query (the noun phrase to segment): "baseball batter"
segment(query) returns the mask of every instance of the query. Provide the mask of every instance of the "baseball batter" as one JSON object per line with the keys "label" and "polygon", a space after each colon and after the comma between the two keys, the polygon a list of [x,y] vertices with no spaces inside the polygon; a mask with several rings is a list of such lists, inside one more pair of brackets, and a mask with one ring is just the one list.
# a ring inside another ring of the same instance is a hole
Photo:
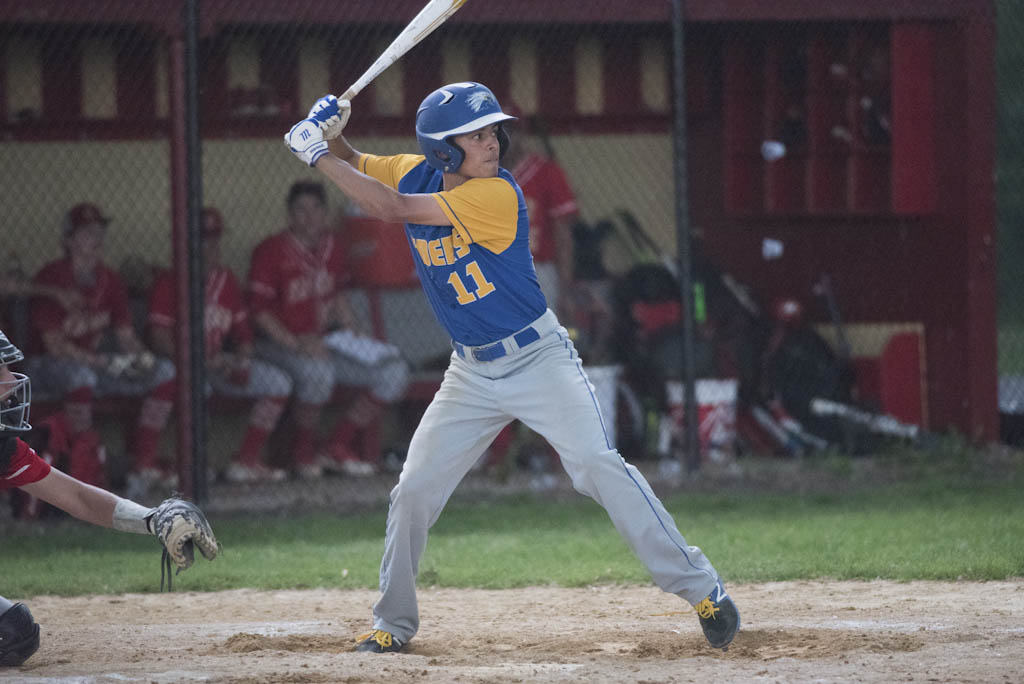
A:
{"label": "baseball batter", "polygon": [[327,95],[314,105],[309,118],[295,125],[284,138],[294,154],[329,178],[365,212],[387,222],[403,222],[421,283],[439,321],[452,336],[453,353],[442,383],[416,430],[398,483],[392,492],[380,578],[381,595],[374,607],[374,631],[359,640],[357,650],[376,652],[398,651],[416,634],[419,624],[415,579],[429,528],[437,520],[451,493],[497,433],[515,418],[545,437],[555,448],[576,489],[599,502],[660,587],[695,605],[705,635],[713,647],[726,648],[739,629],[739,615],[713,566],[698,547],[689,546],[643,476],[608,443],[602,412],[570,338],[548,306],[538,284],[529,249],[528,220],[523,195],[513,176],[498,164],[509,141],[501,123],[510,119],[489,89],[474,82],[448,84],[427,96],[417,111],[415,130],[422,154],[383,157],[359,153],[340,134],[350,114],[350,104]]}
{"label": "baseball batter", "polygon": [[[10,371],[9,365],[25,360],[22,352],[0,330],[0,492],[16,488],[49,503],[86,522],[127,532],[157,535],[170,559],[180,571],[192,566],[195,545],[208,560],[213,560],[220,548],[204,515],[192,504],[176,498],[166,500],[157,508],[147,508],[102,489],[79,481],[53,468],[19,437],[30,430],[31,383],[27,375]],[[0,669],[20,665],[38,649],[40,644],[40,629],[25,604],[11,602],[0,595]]]}

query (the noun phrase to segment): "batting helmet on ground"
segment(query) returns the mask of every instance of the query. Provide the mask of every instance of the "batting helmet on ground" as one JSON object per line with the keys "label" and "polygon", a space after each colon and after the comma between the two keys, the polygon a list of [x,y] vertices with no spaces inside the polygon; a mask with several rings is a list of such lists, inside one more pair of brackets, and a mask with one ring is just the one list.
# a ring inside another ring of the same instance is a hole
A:
{"label": "batting helmet on ground", "polygon": [[[419,145],[431,167],[446,172],[457,172],[464,159],[464,151],[451,140],[456,136],[478,130],[487,126],[516,118],[503,112],[494,94],[486,86],[473,82],[464,82],[446,85],[434,91],[423,100],[416,114],[416,134]],[[508,149],[508,134],[499,125],[498,136],[501,156]]]}

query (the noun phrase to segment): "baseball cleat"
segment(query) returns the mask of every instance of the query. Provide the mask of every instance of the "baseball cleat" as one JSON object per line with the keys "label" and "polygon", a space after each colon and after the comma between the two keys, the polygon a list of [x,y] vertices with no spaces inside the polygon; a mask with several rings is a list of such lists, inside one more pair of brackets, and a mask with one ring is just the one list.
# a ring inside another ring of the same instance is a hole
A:
{"label": "baseball cleat", "polygon": [[726,650],[740,628],[740,618],[738,610],[732,600],[726,593],[720,579],[708,597],[704,599],[694,607],[698,614],[699,620],[705,636],[712,647]]}
{"label": "baseball cleat", "polygon": [[227,481],[231,483],[242,484],[266,482],[280,482],[287,478],[285,471],[258,464],[249,465],[237,462],[232,462],[227,467],[224,474]]}
{"label": "baseball cleat", "polygon": [[367,477],[372,476],[377,472],[373,464],[363,461],[350,459],[341,462],[339,467],[342,473],[351,477]]}
{"label": "baseball cleat", "polygon": [[321,478],[324,473],[323,467],[315,463],[305,463],[303,464],[298,464],[295,468],[295,473],[298,479],[303,480],[313,480]]}
{"label": "baseball cleat", "polygon": [[360,651],[377,653],[394,652],[400,651],[404,644],[400,641],[394,638],[391,633],[381,630],[375,630],[370,633],[362,635],[357,638],[357,642],[356,651]]}

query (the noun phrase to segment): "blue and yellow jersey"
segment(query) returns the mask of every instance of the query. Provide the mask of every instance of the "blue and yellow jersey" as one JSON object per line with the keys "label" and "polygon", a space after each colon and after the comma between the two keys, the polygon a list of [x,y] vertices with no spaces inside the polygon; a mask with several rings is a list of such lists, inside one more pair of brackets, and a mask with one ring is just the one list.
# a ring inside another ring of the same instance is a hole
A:
{"label": "blue and yellow jersey", "polygon": [[428,166],[421,155],[374,156],[363,154],[358,163],[358,170],[405,194],[431,193],[452,224],[445,226],[406,224],[405,230],[423,288],[438,319],[455,341],[471,346],[487,344],[508,336],[527,326],[546,311],[547,304],[538,282],[529,245],[527,209],[522,192],[510,173],[502,168],[496,177],[471,179],[451,191],[443,190],[443,173]]}

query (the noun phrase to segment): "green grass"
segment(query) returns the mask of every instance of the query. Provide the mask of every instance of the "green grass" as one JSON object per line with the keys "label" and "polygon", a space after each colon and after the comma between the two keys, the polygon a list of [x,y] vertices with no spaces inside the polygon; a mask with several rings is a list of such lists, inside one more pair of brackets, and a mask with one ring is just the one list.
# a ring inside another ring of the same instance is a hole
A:
{"label": "green grass", "polygon": [[[961,472],[946,476],[909,478],[901,483],[830,494],[685,493],[664,500],[689,543],[703,547],[727,581],[762,581],[819,578],[862,579],[1000,579],[1024,574],[1024,507],[1020,503],[1021,476],[1016,472],[993,484],[964,479]],[[506,588],[533,585],[583,586],[596,583],[647,583],[648,574],[617,534],[603,510],[585,497],[559,502],[524,498],[486,504],[449,506],[434,529],[421,564],[420,586]],[[177,578],[178,590],[215,590],[246,587],[265,589],[322,587],[375,588],[382,549],[385,513],[353,516],[306,515],[295,517],[214,517],[213,524],[225,550],[213,564],[198,558],[196,567]],[[0,566],[3,593],[9,596],[156,591],[159,583],[158,546],[153,538],[123,534],[68,521],[59,524],[15,526],[4,535]]]}

